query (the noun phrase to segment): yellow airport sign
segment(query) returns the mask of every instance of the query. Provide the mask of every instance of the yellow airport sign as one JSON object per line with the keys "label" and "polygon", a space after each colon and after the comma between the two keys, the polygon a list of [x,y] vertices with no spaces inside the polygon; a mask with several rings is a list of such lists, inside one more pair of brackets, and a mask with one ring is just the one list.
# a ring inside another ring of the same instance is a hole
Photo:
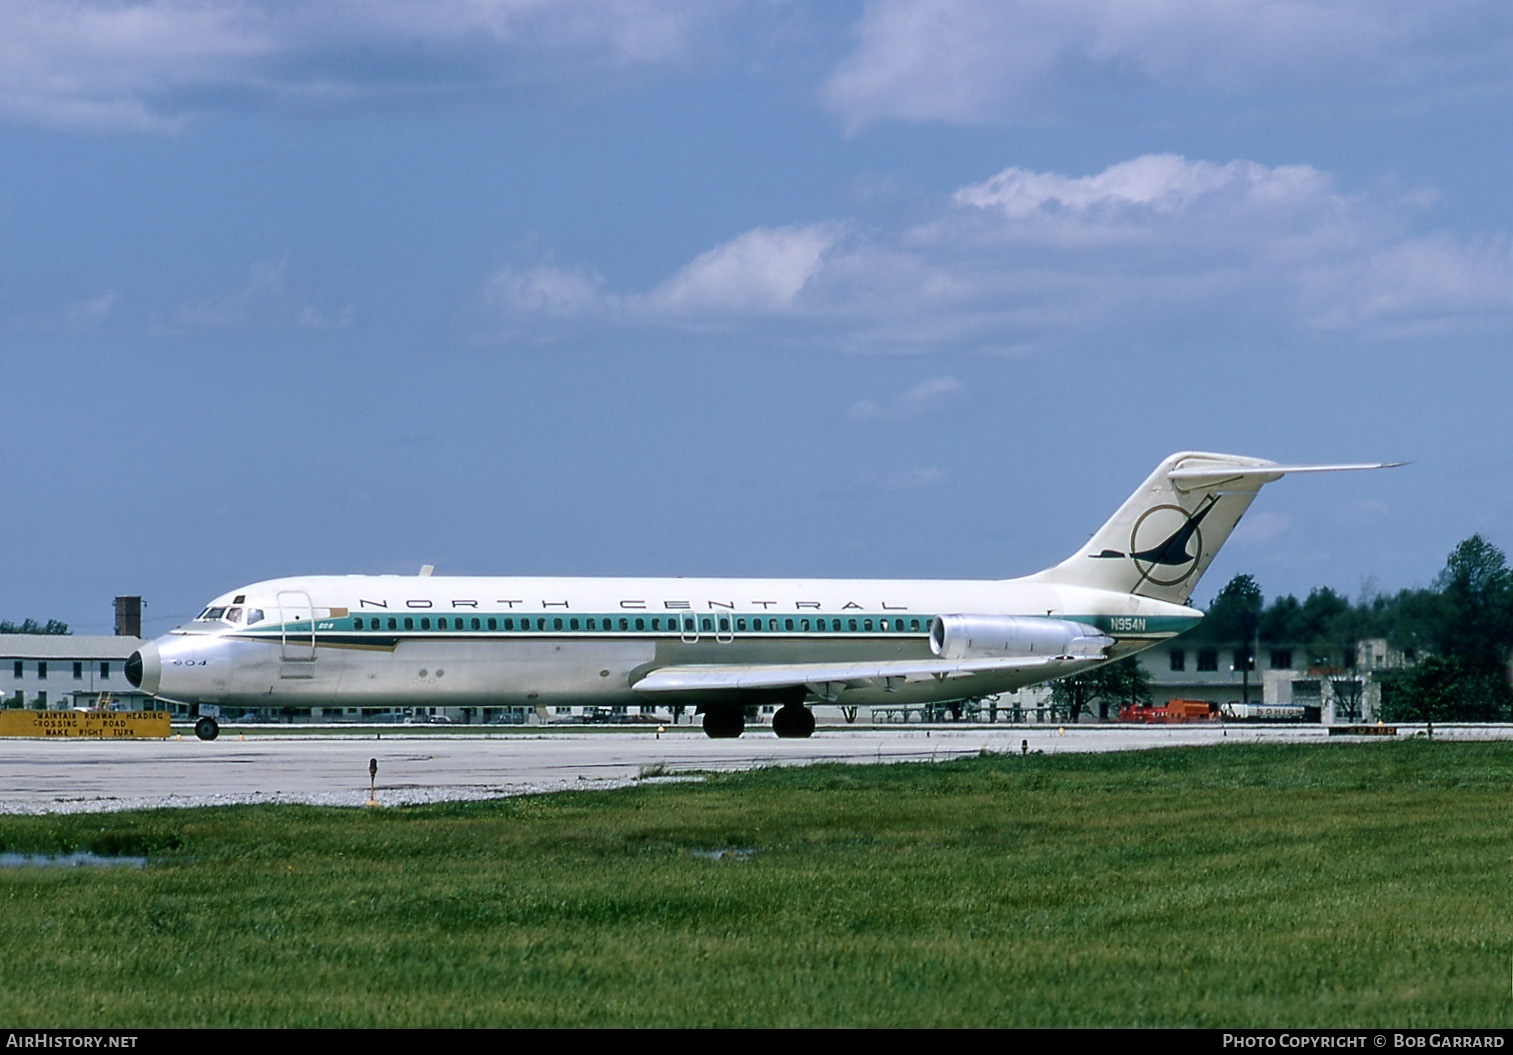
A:
{"label": "yellow airport sign", "polygon": [[125,739],[166,738],[170,735],[170,721],[168,712],[160,711],[121,712],[111,711],[43,711],[7,709],[0,711],[0,737]]}

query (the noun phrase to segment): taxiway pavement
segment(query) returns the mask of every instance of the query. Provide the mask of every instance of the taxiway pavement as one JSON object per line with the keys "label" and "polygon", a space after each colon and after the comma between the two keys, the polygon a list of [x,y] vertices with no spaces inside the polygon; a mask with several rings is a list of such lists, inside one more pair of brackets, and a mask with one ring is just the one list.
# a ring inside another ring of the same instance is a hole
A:
{"label": "taxiway pavement", "polygon": [[[658,734],[650,731],[556,731],[467,734],[416,731],[259,733],[242,737],[232,730],[210,743],[185,735],[162,741],[0,739],[0,813],[32,813],[281,802],[360,806],[369,798],[369,760],[378,760],[376,802],[390,805],[623,786],[642,780],[676,779],[697,773],[779,765],[943,760],[983,752],[1090,752],[1241,741],[1321,741],[1328,735],[1323,728],[1206,726],[1124,727],[972,726],[960,728],[822,728],[809,740],[779,740],[763,729],[734,740],[712,740],[687,727]],[[1448,729],[1436,729],[1436,736],[1455,735]]]}

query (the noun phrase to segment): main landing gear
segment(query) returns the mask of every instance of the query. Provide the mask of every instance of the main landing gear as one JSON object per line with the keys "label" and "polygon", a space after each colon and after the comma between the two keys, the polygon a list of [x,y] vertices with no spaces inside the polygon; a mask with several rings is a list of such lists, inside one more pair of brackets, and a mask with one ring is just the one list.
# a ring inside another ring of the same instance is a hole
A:
{"label": "main landing gear", "polygon": [[[702,723],[706,735],[711,738],[737,738],[743,733],[745,726],[745,707],[725,704],[705,707]],[[775,713],[772,720],[772,730],[779,738],[806,738],[812,735],[816,723],[812,711],[801,704],[792,703],[781,706]]]}
{"label": "main landing gear", "polygon": [[702,722],[703,729],[709,738],[738,738],[744,730],[745,723],[744,708],[739,706],[717,706],[705,710]]}
{"label": "main landing gear", "polygon": [[203,741],[214,741],[219,734],[219,725],[213,717],[203,716],[196,721],[194,728],[196,736]]}
{"label": "main landing gear", "polygon": [[801,704],[788,704],[779,708],[775,713],[772,720],[773,731],[779,738],[809,738],[815,729],[816,720],[811,710]]}

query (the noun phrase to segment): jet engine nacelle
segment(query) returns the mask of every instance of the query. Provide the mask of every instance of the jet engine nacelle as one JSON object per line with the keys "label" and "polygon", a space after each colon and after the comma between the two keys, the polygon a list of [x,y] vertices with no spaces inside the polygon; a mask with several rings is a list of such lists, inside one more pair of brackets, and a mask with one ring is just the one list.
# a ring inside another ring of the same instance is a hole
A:
{"label": "jet engine nacelle", "polygon": [[934,655],[944,659],[1015,657],[1050,657],[1103,658],[1114,641],[1092,626],[1067,620],[1039,617],[954,614],[936,616],[931,624],[930,641]]}

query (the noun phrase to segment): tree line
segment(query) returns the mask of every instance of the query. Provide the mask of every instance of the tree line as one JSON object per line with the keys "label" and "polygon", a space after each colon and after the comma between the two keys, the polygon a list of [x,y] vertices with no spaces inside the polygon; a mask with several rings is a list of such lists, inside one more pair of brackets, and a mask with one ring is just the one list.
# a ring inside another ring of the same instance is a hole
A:
{"label": "tree line", "polygon": [[[1356,664],[1358,642],[1380,638],[1402,663],[1373,673],[1382,686],[1382,718],[1388,721],[1513,721],[1513,576],[1504,553],[1477,533],[1456,545],[1430,587],[1404,589],[1390,595],[1367,589],[1354,601],[1327,586],[1314,588],[1303,601],[1290,593],[1266,602],[1258,582],[1249,574],[1237,575],[1222,588],[1206,609],[1206,619],[1179,639],[1185,643],[1235,647],[1237,664],[1256,669],[1256,652],[1276,647],[1292,651],[1293,668],[1349,675]],[[1050,703],[1057,715],[1073,722],[1096,705],[1102,719],[1124,705],[1153,703],[1150,677],[1133,657],[1052,683]]]}
{"label": "tree line", "polygon": [[43,623],[28,617],[18,624],[10,620],[0,620],[0,634],[28,634],[67,635],[71,632],[67,624],[58,620],[50,619]]}
{"label": "tree line", "polygon": [[1222,588],[1207,609],[1207,617],[1181,640],[1197,644],[1224,644],[1238,647],[1237,662],[1254,664],[1254,651],[1266,648],[1291,648],[1297,669],[1348,670],[1356,665],[1357,642],[1382,638],[1403,665],[1374,674],[1382,685],[1382,717],[1389,721],[1503,721],[1513,719],[1513,690],[1510,686],[1510,650],[1513,646],[1513,576],[1504,553],[1477,533],[1456,545],[1430,587],[1404,589],[1390,595],[1367,589],[1354,601],[1326,586],[1313,589],[1303,601],[1290,593],[1266,603],[1259,585],[1251,575],[1238,575]]}

